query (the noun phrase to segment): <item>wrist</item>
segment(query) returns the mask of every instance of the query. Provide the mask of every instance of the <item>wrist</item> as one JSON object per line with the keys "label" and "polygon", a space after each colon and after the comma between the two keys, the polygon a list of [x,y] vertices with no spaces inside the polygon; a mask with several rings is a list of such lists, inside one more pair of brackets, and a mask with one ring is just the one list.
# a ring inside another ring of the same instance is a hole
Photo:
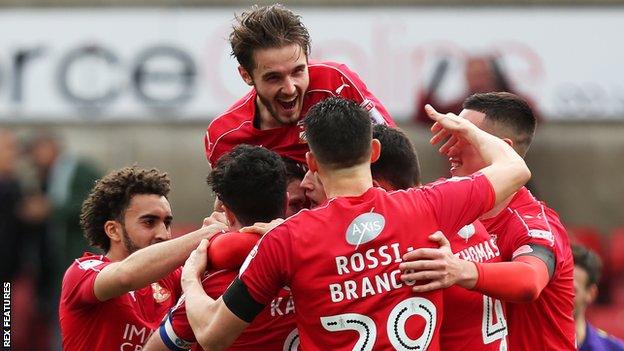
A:
{"label": "wrist", "polygon": [[201,287],[201,285],[199,281],[199,278],[195,276],[188,276],[182,275],[181,280],[181,285],[185,294],[189,295],[188,294],[193,292],[198,286]]}
{"label": "wrist", "polygon": [[473,289],[477,284],[478,279],[479,275],[477,264],[473,262],[464,260],[460,260],[462,267],[462,273],[460,281],[459,280],[457,284],[467,289]]}

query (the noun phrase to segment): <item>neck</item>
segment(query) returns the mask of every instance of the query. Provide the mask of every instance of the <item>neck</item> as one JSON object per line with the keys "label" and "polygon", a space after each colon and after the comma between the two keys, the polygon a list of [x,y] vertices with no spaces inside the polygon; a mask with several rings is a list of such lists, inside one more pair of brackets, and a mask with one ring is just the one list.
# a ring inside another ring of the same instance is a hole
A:
{"label": "neck", "polygon": [[275,119],[269,110],[262,102],[259,96],[256,96],[256,112],[259,118],[260,124],[259,122],[260,130],[262,130],[278,128],[283,126],[279,121]]}
{"label": "neck", "polygon": [[584,312],[575,318],[575,326],[576,332],[577,342],[579,346],[582,345],[586,337],[586,322]]}
{"label": "neck", "polygon": [[116,262],[121,261],[128,257],[129,255],[125,248],[115,245],[112,244],[109,250],[105,255],[111,262]]}
{"label": "neck", "polygon": [[324,170],[320,167],[318,173],[328,198],[350,196],[360,196],[370,188],[373,186],[372,178],[370,170],[370,164],[365,163],[348,168],[328,171]]}
{"label": "neck", "polygon": [[515,193],[510,196],[498,204],[494,206],[491,210],[483,214],[480,218],[481,219],[489,219],[495,217],[501,213],[509,204],[515,195],[517,193]]}
{"label": "neck", "polygon": [[[233,224],[228,227],[228,230],[232,232],[238,231],[244,226],[236,220]],[[252,225],[254,224],[249,224]]]}

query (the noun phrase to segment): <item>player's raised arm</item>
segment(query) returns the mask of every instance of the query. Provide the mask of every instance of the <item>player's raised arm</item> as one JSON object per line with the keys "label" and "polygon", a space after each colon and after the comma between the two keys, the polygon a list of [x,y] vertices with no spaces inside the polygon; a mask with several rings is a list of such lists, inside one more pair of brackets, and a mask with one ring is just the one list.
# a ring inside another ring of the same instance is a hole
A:
{"label": "player's raised arm", "polygon": [[490,182],[495,193],[495,204],[499,203],[513,194],[530,179],[531,173],[523,159],[507,144],[502,140],[481,130],[470,122],[452,113],[441,114],[428,104],[425,108],[427,113],[435,122],[431,129],[434,135],[429,142],[434,145],[446,140],[439,150],[442,154],[448,154],[451,149],[461,143],[468,143],[475,147],[487,166],[480,170]]}
{"label": "player's raised arm", "polygon": [[182,265],[184,261],[200,240],[210,237],[226,227],[220,224],[214,224],[199,229],[193,232],[178,238],[155,244],[139,250],[135,252],[123,260],[106,266],[98,275],[94,283],[94,293],[98,300],[103,301],[116,297],[128,292],[142,288],[162,278]]}

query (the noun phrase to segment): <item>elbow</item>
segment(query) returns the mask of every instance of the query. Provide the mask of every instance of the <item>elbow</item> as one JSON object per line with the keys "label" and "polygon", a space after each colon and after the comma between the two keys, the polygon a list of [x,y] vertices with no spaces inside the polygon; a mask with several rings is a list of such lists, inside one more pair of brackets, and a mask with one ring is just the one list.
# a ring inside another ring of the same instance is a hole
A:
{"label": "elbow", "polygon": [[539,298],[541,291],[535,284],[530,284],[518,290],[518,295],[515,302],[520,303],[529,303],[533,302]]}

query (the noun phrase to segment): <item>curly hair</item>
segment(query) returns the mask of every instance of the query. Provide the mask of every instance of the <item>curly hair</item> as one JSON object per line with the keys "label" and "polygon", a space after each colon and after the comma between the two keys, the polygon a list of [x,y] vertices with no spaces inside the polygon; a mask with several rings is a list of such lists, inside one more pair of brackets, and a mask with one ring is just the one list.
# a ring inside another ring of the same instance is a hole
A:
{"label": "curly hair", "polygon": [[267,6],[254,5],[247,11],[235,17],[236,22],[229,38],[233,55],[244,69],[251,74],[255,65],[253,59],[253,52],[258,49],[278,48],[294,44],[299,45],[307,57],[310,53],[310,39],[308,30],[303,24],[300,17],[280,4],[275,4]]}
{"label": "curly hair", "polygon": [[170,180],[168,175],[156,169],[145,170],[134,166],[113,171],[97,181],[94,187],[82,205],[80,216],[80,224],[84,232],[85,237],[91,246],[98,247],[107,252],[110,248],[110,240],[104,230],[105,223],[110,220],[115,220],[122,222],[126,210],[133,196],[141,194],[152,194],[167,197],[170,190]]}

